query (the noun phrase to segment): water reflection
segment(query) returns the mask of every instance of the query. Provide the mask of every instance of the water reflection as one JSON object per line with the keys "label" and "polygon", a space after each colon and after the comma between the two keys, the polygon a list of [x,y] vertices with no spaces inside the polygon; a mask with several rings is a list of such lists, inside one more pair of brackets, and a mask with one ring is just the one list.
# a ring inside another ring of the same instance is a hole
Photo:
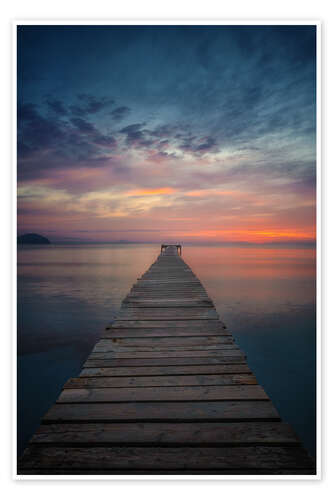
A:
{"label": "water reflection", "polygon": [[255,373],[258,380],[272,399],[282,418],[291,424],[311,454],[315,456],[316,411],[315,400],[316,382],[315,378],[316,360],[315,278],[316,272],[315,251],[311,249],[213,248],[188,247],[186,251],[186,259],[194,271],[200,278],[214,302],[219,313],[248,357],[248,363]]}
{"label": "water reflection", "polygon": [[[97,340],[102,329],[112,318],[135,279],[143,273],[159,253],[159,245],[54,245],[46,247],[25,247],[18,250],[18,390],[19,434],[18,445],[20,452],[36,428],[42,415],[58,395],[65,380],[79,372],[81,365]],[[290,422],[313,455],[315,448],[315,252],[311,249],[276,249],[205,247],[186,246],[182,256],[202,281],[223,319],[234,335],[239,345],[247,354],[249,364],[268,393],[284,419]]]}

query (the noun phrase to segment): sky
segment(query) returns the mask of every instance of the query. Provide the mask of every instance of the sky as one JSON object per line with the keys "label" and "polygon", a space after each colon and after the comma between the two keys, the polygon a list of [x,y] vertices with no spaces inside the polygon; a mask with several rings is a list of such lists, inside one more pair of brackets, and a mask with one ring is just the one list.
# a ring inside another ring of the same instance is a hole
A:
{"label": "sky", "polygon": [[17,65],[18,117],[17,175],[18,181],[18,233],[38,232],[55,242],[103,242],[122,241],[284,245],[311,246],[315,240],[316,150],[316,26],[49,26],[18,26],[18,60]]}

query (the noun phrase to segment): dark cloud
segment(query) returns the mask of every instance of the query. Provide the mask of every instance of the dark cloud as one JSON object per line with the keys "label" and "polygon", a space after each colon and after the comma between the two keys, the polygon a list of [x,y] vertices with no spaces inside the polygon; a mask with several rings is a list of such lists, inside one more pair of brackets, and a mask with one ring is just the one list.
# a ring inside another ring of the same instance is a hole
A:
{"label": "dark cloud", "polygon": [[39,115],[37,111],[37,107],[36,105],[32,103],[28,103],[22,104],[19,103],[17,113],[19,122],[30,121],[35,121],[39,119]]}
{"label": "dark cloud", "polygon": [[84,116],[90,114],[95,114],[109,107],[114,104],[114,100],[106,97],[100,98],[94,96],[89,94],[80,94],[76,97],[80,103],[71,105],[70,108],[71,112],[75,115]]}
{"label": "dark cloud", "polygon": [[71,118],[71,122],[78,128],[80,132],[87,133],[94,133],[96,130],[94,126],[92,124],[81,118],[77,117],[78,118]]}
{"label": "dark cloud", "polygon": [[[19,167],[18,172],[19,179],[45,177],[48,170],[63,169],[67,166],[79,168],[84,165],[95,166],[103,166],[109,162],[109,157],[104,152],[117,147],[117,142],[113,135],[105,134],[89,121],[79,116],[72,117],[68,121],[65,115],[64,119],[59,118],[61,106],[56,105],[59,113],[51,114],[43,114],[33,103],[26,103],[18,106],[18,139],[17,150]],[[57,101],[49,99],[45,111],[49,109],[49,102],[55,103]]]}
{"label": "dark cloud", "polygon": [[127,116],[128,116],[130,112],[130,108],[126,106],[122,106],[117,108],[116,108],[109,114],[111,115],[113,120],[117,121],[121,121],[123,119]]}
{"label": "dark cloud", "polygon": [[216,146],[216,142],[215,138],[211,137],[206,137],[202,139],[201,139],[199,143],[195,147],[195,151],[200,152],[207,152],[212,150]]}
{"label": "dark cloud", "polygon": [[150,131],[150,134],[157,137],[162,138],[169,137],[173,137],[177,128],[175,125],[167,124],[163,125],[161,125]]}
{"label": "dark cloud", "polygon": [[108,147],[114,148],[117,144],[116,140],[113,136],[109,135],[104,135],[96,131],[94,135],[92,137],[93,142],[98,145]]}
{"label": "dark cloud", "polygon": [[114,137],[110,135],[103,134],[99,131],[89,122],[81,118],[77,117],[78,118],[72,118],[71,121],[79,131],[83,134],[88,134],[90,138],[91,142],[98,145],[108,147],[113,147],[116,145],[116,141]]}
{"label": "dark cloud", "polygon": [[208,152],[215,152],[218,150],[218,146],[216,138],[211,136],[199,137],[192,135],[187,135],[179,144],[179,148],[183,151],[195,154],[200,155],[204,154]]}
{"label": "dark cloud", "polygon": [[47,147],[50,147],[63,139],[65,134],[64,124],[56,120],[51,120],[44,117],[39,113],[36,106],[30,103],[18,106],[18,141],[25,152],[27,152],[30,147],[30,150],[40,150]]}
{"label": "dark cloud", "polygon": [[55,99],[53,100],[49,99],[48,101],[47,99],[47,104],[52,111],[57,114],[62,116],[67,114],[67,110],[63,103],[59,100]]}
{"label": "dark cloud", "polygon": [[142,128],[146,123],[136,123],[126,126],[118,132],[126,136],[126,142],[128,145],[140,147],[144,148],[152,146],[155,142],[155,141],[147,137],[147,132],[149,132]]}

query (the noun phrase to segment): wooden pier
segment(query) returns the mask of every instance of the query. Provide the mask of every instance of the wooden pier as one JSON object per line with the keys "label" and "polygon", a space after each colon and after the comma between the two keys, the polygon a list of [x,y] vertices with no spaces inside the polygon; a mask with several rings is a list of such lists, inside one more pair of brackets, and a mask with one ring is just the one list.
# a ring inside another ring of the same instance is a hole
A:
{"label": "wooden pier", "polygon": [[217,313],[203,286],[179,254],[179,245],[162,245],[161,254],[144,275],[138,279],[123,302],[117,318],[104,332],[85,363],[80,374],[66,383],[57,401],[46,414],[19,462],[18,473],[30,475],[94,474],[103,475],[133,474],[302,475],[315,474],[314,461],[307,453],[290,426],[282,421],[269,398],[247,365],[244,353],[239,349]]}

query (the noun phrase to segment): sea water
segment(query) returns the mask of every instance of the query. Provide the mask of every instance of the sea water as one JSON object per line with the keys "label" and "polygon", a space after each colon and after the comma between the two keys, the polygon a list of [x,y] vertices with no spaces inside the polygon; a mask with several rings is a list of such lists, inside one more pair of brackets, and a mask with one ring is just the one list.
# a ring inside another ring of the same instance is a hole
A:
{"label": "sea water", "polygon": [[[84,362],[106,325],[112,320],[133,283],[146,270],[159,254],[159,244],[88,244],[60,245],[18,247],[18,289],[17,300],[18,322],[18,380],[17,395],[18,425],[17,433],[18,453],[21,454],[31,436],[39,426],[40,420],[56,399],[67,379],[78,375]],[[308,451],[315,457],[316,417],[316,335],[315,286],[316,270],[314,249],[206,246],[184,245],[183,257],[200,280],[214,302],[218,312],[242,350],[246,353],[248,364],[267,393],[283,419],[291,424]]]}

